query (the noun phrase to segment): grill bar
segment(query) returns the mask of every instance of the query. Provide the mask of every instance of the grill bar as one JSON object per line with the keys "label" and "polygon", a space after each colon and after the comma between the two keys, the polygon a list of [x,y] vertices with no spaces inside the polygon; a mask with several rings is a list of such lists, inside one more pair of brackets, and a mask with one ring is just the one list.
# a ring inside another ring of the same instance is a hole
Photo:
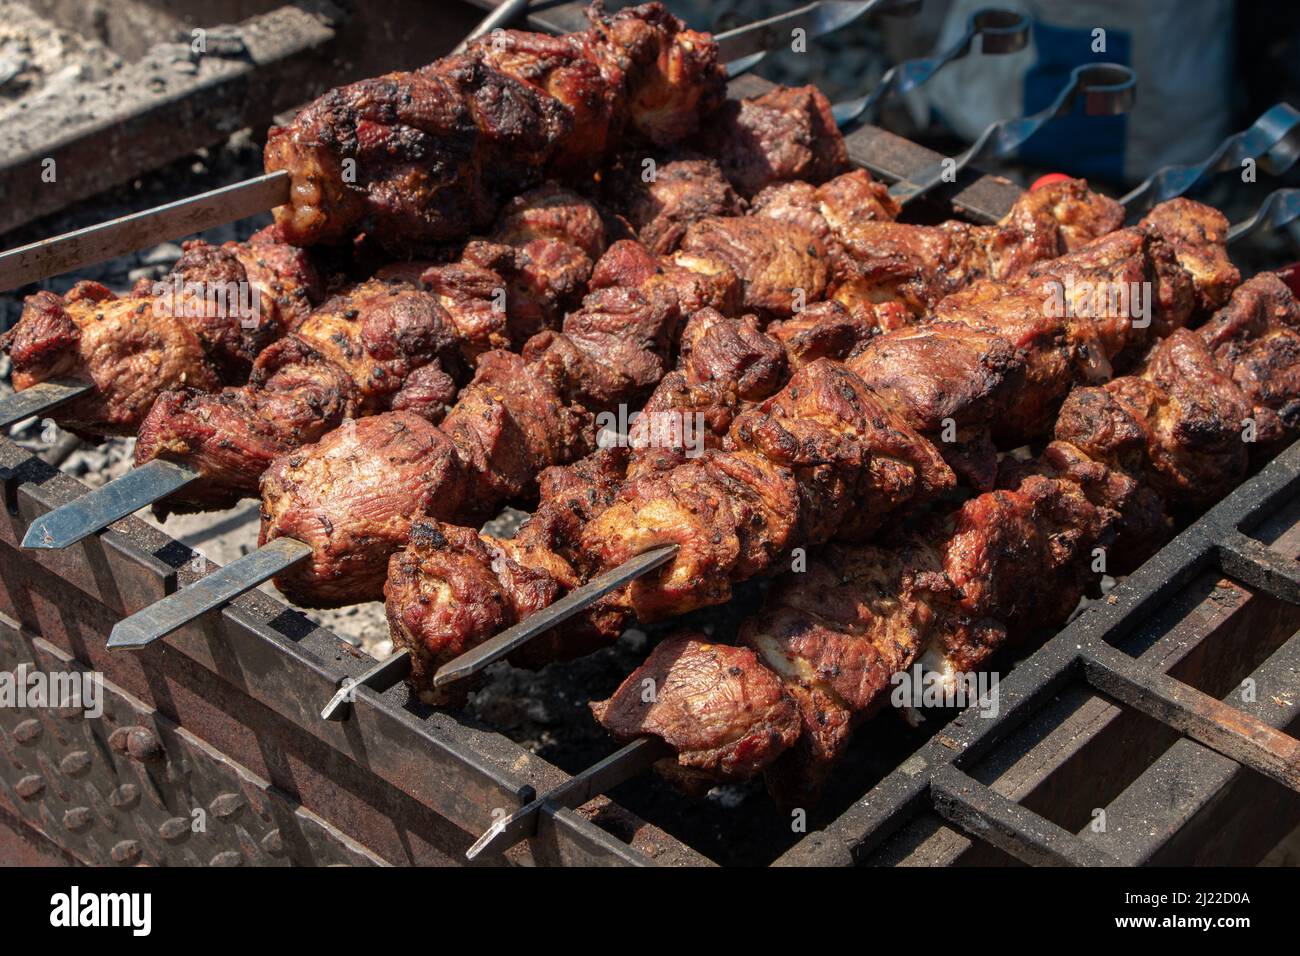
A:
{"label": "grill bar", "polygon": [[1092,647],[1082,657],[1084,671],[1089,683],[1113,697],[1153,717],[1210,747],[1300,793],[1300,742],[1239,709],[1226,704],[1166,675],[1144,667],[1120,652],[1108,647]]}
{"label": "grill bar", "polygon": [[946,819],[979,838],[1031,865],[1108,866],[1118,863],[1113,857],[1022,806],[1006,798],[951,766],[939,768],[931,780],[931,795],[935,809]]}
{"label": "grill bar", "polygon": [[[1193,740],[1180,738],[1105,809],[1109,820],[1119,823],[1097,834],[1088,829],[1079,834],[1131,864],[1169,864],[1212,863],[1231,847],[1247,849],[1246,858],[1260,858],[1272,847],[1271,828],[1259,826],[1259,819],[1277,819],[1284,830],[1300,824],[1300,811],[1289,791],[1264,780],[1230,757],[1226,757]],[[1240,685],[1227,696],[1237,708],[1281,729],[1292,728],[1300,721],[1300,695],[1296,675],[1300,673],[1300,633],[1295,634],[1249,676],[1260,691],[1255,701],[1243,701]],[[1237,811],[1245,805],[1253,811],[1244,819]],[[1141,825],[1128,826],[1124,822],[1137,820]]]}

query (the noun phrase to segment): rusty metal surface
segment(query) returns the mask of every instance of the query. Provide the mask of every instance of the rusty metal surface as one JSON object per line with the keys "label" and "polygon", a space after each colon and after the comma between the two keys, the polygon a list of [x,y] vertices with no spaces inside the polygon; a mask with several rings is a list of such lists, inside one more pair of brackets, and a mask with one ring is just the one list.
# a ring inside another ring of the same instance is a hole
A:
{"label": "rusty metal surface", "polygon": [[[1080,753],[1088,756],[1073,766],[1074,780],[1087,773],[1095,781],[1126,765],[1135,787],[1103,807],[1123,821],[1143,819],[1139,795],[1149,795],[1171,778],[1146,765],[1156,759],[1177,761],[1180,798],[1153,832],[1123,853],[1115,838],[1091,840],[1078,823],[1079,839],[1118,860],[1133,863],[1157,861],[1164,846],[1177,846],[1176,858],[1186,858],[1191,846],[1211,833],[1191,827],[1234,818],[1221,803],[1229,785],[1248,807],[1255,797],[1281,811],[1269,818],[1251,818],[1257,837],[1240,845],[1214,843],[1221,857],[1198,856],[1198,862],[1253,862],[1248,854],[1285,834],[1300,811],[1300,799],[1280,785],[1297,786],[1297,742],[1277,728],[1293,723],[1300,682],[1292,639],[1300,614],[1292,603],[1300,512],[1300,445],[1296,443],[1174,540],[1117,589],[1011,671],[1000,683],[1001,716],[991,721],[964,713],[830,825],[809,835],[779,859],[777,864],[924,863],[1035,861],[1064,830],[1043,815],[1054,801],[1040,798],[1041,813],[1019,802],[1029,791],[1050,792],[1050,781]],[[1253,673],[1278,697],[1273,706],[1241,710],[1166,674],[1201,658],[1224,660],[1221,638],[1232,620],[1270,626],[1233,629],[1263,660]],[[1055,708],[1059,712],[1039,736],[1044,754],[1035,765],[1035,747],[1022,749],[985,783],[979,780],[981,762],[998,767],[997,749]],[[1097,714],[1089,682],[1147,713],[1125,722],[1129,735],[1121,742],[1110,725],[1120,720],[1113,703],[1101,701],[1112,712]],[[1213,580],[1231,567],[1261,589],[1247,602],[1244,585],[1202,589],[1207,573]],[[1170,628],[1171,608],[1186,616],[1189,593],[1202,627]],[[1067,741],[1052,740],[1052,731],[1076,721]],[[1187,747],[1196,747],[1213,759],[1190,762]],[[1016,770],[1018,793],[998,790]],[[975,785],[956,787],[958,770]],[[1136,760],[1119,743],[1137,743]]]}
{"label": "rusty metal surface", "polygon": [[[84,486],[6,441],[0,441],[0,469],[11,510],[0,517],[0,611],[99,671],[215,747],[303,799],[303,803],[392,862],[441,862],[460,854],[491,821],[494,809],[508,812],[532,799],[535,792],[564,782],[566,775],[503,737],[450,714],[432,712],[411,700],[404,686],[378,694],[359,688],[348,724],[321,721],[318,709],[343,679],[360,675],[368,664],[340,639],[261,591],[249,594],[140,653],[108,652],[104,642],[115,621],[212,569],[187,548],[131,517],[65,551],[20,551],[16,546],[32,519],[84,492]],[[702,857],[606,800],[578,814],[557,814],[515,862],[708,863]]]}
{"label": "rusty metal surface", "polygon": [[[93,718],[76,706],[0,706],[0,807],[80,862],[95,865],[376,865],[382,860],[249,771],[111,684],[102,684],[102,715]],[[40,639],[20,632],[13,622],[0,617],[0,671],[10,673],[85,673],[70,657]]]}

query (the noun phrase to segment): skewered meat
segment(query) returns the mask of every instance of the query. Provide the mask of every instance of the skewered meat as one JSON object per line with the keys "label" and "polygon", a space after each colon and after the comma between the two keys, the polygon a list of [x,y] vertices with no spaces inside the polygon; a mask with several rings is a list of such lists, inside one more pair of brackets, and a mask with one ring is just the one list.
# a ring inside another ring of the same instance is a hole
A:
{"label": "skewered meat", "polygon": [[257,493],[260,476],[274,457],[319,438],[347,418],[401,408],[437,420],[455,396],[456,386],[451,374],[461,369],[455,325],[433,296],[404,284],[370,279],[330,298],[301,324],[298,331],[273,344],[259,356],[248,385],[212,393],[189,389],[164,392],[141,424],[135,454],[136,465],[158,458],[178,463],[199,475],[200,480],[164,500],[158,508],[162,513],[227,506]]}
{"label": "skewered meat", "polygon": [[682,239],[681,252],[692,257],[707,257],[725,263],[742,280],[742,307],[763,317],[789,317],[805,305],[823,298],[829,277],[825,246],[813,233],[799,226],[759,217],[705,218],[691,225]]}
{"label": "skewered meat", "polygon": [[699,771],[704,790],[727,778],[733,767],[746,776],[754,764],[763,764],[793,743],[798,734],[798,719],[790,700],[772,674],[757,666],[752,652],[745,648],[709,643],[697,637],[685,636],[661,643],[653,656],[609,699],[592,707],[597,718],[617,739],[627,741],[650,733],[669,742],[678,757],[665,768],[686,788]]}
{"label": "skewered meat", "polygon": [[[653,546],[675,541],[681,549],[670,563],[613,594],[601,607],[603,624],[581,623],[587,632],[616,633],[614,608],[648,621],[727,599],[735,582],[783,570],[793,548],[864,539],[888,522],[934,499],[953,483],[941,423],[944,417],[983,431],[990,462],[996,465],[995,426],[1038,422],[1076,383],[1093,378],[1078,353],[1086,342],[1109,364],[1148,339],[1150,328],[1122,333],[1109,316],[1044,315],[1043,275],[1031,275],[1002,287],[1006,316],[991,283],[983,284],[967,317],[878,335],[845,363],[822,359],[800,367],[778,394],[745,408],[733,395],[748,360],[761,367],[770,360],[759,348],[730,349],[731,362],[702,361],[700,345],[709,337],[691,337],[686,368],[670,376],[647,407],[689,408],[694,401],[718,401],[726,438],[694,456],[654,449],[636,452],[626,480],[611,504],[581,526],[578,546],[562,557],[587,578]],[[1054,263],[1053,278],[1125,279],[1153,275],[1169,286],[1175,283],[1177,260],[1158,257],[1161,237],[1151,224],[1101,240]],[[1193,295],[1154,297],[1152,329],[1176,327],[1189,319]],[[432,658],[450,637],[409,631],[395,639]],[[547,574],[546,541],[535,541],[519,563]],[[925,340],[933,344],[897,357],[884,346]],[[390,614],[408,598],[409,588],[389,584]],[[732,383],[712,378],[714,367],[733,377]],[[482,593],[480,600],[506,600],[505,593]],[[1217,281],[1217,271],[1204,271],[1205,282]],[[714,317],[706,325],[737,322]],[[1189,290],[1193,279],[1180,273]]]}
{"label": "skewered meat", "polygon": [[[475,378],[463,391],[438,432],[454,451],[457,463],[431,476],[420,487],[424,513],[446,521],[477,524],[512,499],[534,495],[538,475],[547,467],[572,462],[595,450],[593,415],[644,396],[666,368],[684,313],[683,302],[701,306],[730,298],[737,279],[720,263],[695,258],[696,272],[672,262],[660,263],[629,240],[613,245],[593,271],[595,287],[580,309],[566,317],[560,333],[544,332],[529,341],[520,355],[497,351],[481,356]],[[380,597],[388,555],[397,550],[419,509],[386,513],[386,526],[396,529],[349,566],[356,587],[350,592],[334,561],[353,538],[373,538],[363,527],[393,502],[385,501],[348,521],[343,512],[330,519],[330,529],[310,540],[322,559],[303,561],[277,578],[277,586],[300,605],[348,603]],[[264,477],[263,539],[296,534],[300,516],[322,507],[313,490],[293,479],[299,463],[332,454],[339,440],[328,435],[319,444],[306,446],[274,463]],[[359,446],[356,454],[330,468],[352,468],[366,476],[385,472],[386,449],[380,441]],[[435,490],[439,481],[450,485],[446,495]],[[366,562],[365,574],[355,569]]]}
{"label": "skewered meat", "polygon": [[[1099,321],[1091,316],[1044,316],[1041,276],[1030,276],[1004,290],[1005,313],[990,292],[980,298],[968,321],[931,324],[924,330],[966,351],[969,361],[912,362],[912,380],[899,376],[900,361],[892,353],[881,359],[901,334],[885,332],[844,365],[819,360],[796,373],[783,392],[735,418],[724,449],[678,465],[675,473],[642,475],[628,481],[615,504],[586,527],[582,541],[593,572],[614,566],[655,545],[677,541],[683,549],[664,569],[633,582],[625,591],[629,610],[646,621],[719,601],[730,595],[730,584],[776,568],[789,547],[821,544],[833,534],[850,541],[873,532],[893,513],[931,499],[953,481],[940,455],[945,443],[928,403],[954,396],[1006,420],[987,422],[1023,441],[1050,422],[1053,409],[1081,377],[1069,344],[1086,341],[1109,362],[1149,333],[1128,321],[1134,336],[1090,334],[1083,330]],[[1153,273],[1154,225],[1112,235],[1054,262],[1053,276],[1060,277],[1075,267],[1092,279],[1124,280]],[[1010,368],[1024,377],[1014,393],[989,401],[1008,376],[990,376],[989,339],[981,327],[993,330],[1012,347]],[[797,495],[798,508],[782,521],[757,514],[749,502],[753,487],[771,485]],[[763,479],[746,472],[739,488],[713,473],[749,452],[762,461],[745,460]],[[1127,254],[1115,256],[1094,247],[1111,245],[1127,241]],[[969,420],[959,404],[943,408],[952,421]],[[1183,325],[1189,314],[1160,316],[1167,325]],[[789,538],[784,522],[791,519],[799,534]],[[933,446],[917,432],[941,439]],[[915,329],[899,332],[913,340]]]}
{"label": "skewered meat", "polygon": [[213,247],[201,241],[190,242],[170,275],[156,283],[140,283],[132,293],[119,297],[97,282],[82,281],[62,297],[46,290],[29,296],[18,324],[2,340],[13,363],[13,384],[17,391],[57,377],[95,384],[94,391],[55,410],[50,416],[63,427],[85,436],[133,434],[161,391],[184,386],[209,391],[247,376],[254,350],[302,321],[306,310],[321,299],[321,282],[307,255],[274,242],[265,230],[244,243]]}
{"label": "skewered meat", "polygon": [[440,506],[455,510],[466,494],[463,467],[451,437],[417,414],[403,411],[347,421],[316,443],[277,459],[263,477],[263,526],[259,544],[287,535],[312,546],[316,559],[312,565],[313,596],[319,604],[355,603],[357,593],[381,593],[388,555],[407,540],[411,515],[422,513],[437,498]]}
{"label": "skewered meat", "polygon": [[[1265,456],[1300,430],[1300,424],[1282,419],[1269,444],[1243,443],[1240,417],[1256,398],[1252,365],[1263,349],[1282,382],[1297,383],[1300,355],[1291,345],[1300,322],[1300,306],[1276,275],[1261,275],[1241,285],[1225,308],[1197,332],[1178,330],[1158,343],[1133,375],[1073,393],[1058,424],[1056,438],[1038,462],[1013,463],[1005,476],[1009,486],[963,503],[951,520],[936,517],[895,551],[872,546],[832,548],[813,561],[805,574],[785,576],[770,590],[766,607],[742,626],[741,643],[757,651],[757,669],[771,669],[800,708],[803,729],[797,744],[776,758],[760,753],[749,772],[763,772],[778,800],[807,807],[846,744],[852,727],[884,704],[891,675],[918,663],[949,685],[982,666],[995,650],[1060,624],[1096,583],[1095,554],[1128,538],[1128,560],[1135,563],[1159,545],[1149,513],[1133,506],[1143,485],[1155,495],[1155,511],[1203,506],[1245,476],[1245,457],[1212,450],[1221,472],[1200,469],[1195,452],[1216,435]],[[691,700],[730,734],[744,733],[744,714],[720,694],[714,701]],[[1081,417],[1106,402],[1128,421],[1081,424]],[[708,738],[693,740],[685,764],[696,777],[702,772],[696,753],[708,746]],[[1294,401],[1281,385],[1265,399],[1273,407]],[[716,781],[746,775],[734,763],[714,771]],[[627,729],[616,723],[609,729],[621,740]],[[757,682],[757,673],[736,678]],[[675,706],[661,696],[658,707]],[[645,666],[656,667],[656,651]]]}
{"label": "skewered meat", "polygon": [[551,175],[574,178],[591,173],[614,148],[621,134],[639,136],[656,145],[671,145],[694,132],[700,117],[714,110],[724,99],[724,80],[715,45],[706,35],[687,30],[657,2],[605,16],[595,7],[589,30],[557,38],[508,30],[472,43],[465,55],[448,57],[412,73],[394,73],[332,90],[302,111],[290,126],[271,129],[266,149],[266,169],[290,171],[291,202],[275,211],[279,235],[294,244],[338,243],[363,230],[391,252],[401,253],[455,239],[490,225],[498,199]]}
{"label": "skewered meat", "polygon": [[849,161],[844,142],[831,113],[831,104],[813,85],[795,88],[778,87],[756,98],[728,101],[710,120],[699,137],[700,148],[706,154],[717,158],[726,177],[743,196],[752,197],[771,184],[791,180],[820,183],[849,169]]}
{"label": "skewered meat", "polygon": [[845,305],[881,308],[881,328],[890,328],[929,313],[942,299],[983,279],[996,284],[1021,277],[1036,263],[1053,260],[1121,227],[1125,212],[1119,204],[1090,190],[1082,180],[1066,180],[1023,194],[1000,223],[988,227],[953,220],[934,227],[893,223],[892,217],[852,218],[836,229],[842,267],[832,295]]}
{"label": "skewered meat", "polygon": [[636,230],[638,239],[655,254],[666,255],[677,249],[688,227],[693,223],[708,217],[734,217],[744,213],[744,204],[725,177],[716,162],[704,156],[687,153],[656,159],[631,154],[624,156],[602,181],[603,194],[610,207],[620,209]]}
{"label": "skewered meat", "polygon": [[186,324],[170,316],[154,317],[149,300],[117,296],[97,282],[81,281],[63,297],[44,290],[28,297],[19,323],[7,336],[5,347],[13,363],[13,381],[17,391],[50,379],[71,378],[94,383],[95,391],[60,408],[56,421],[77,434],[130,434],[150,407],[160,387],[190,384],[207,391],[219,387],[220,380],[204,352],[200,339]]}
{"label": "skewered meat", "polygon": [[[159,457],[184,465],[201,478],[155,507],[160,512],[223,507],[257,494],[259,479],[274,458],[316,440],[347,418],[395,410],[415,411],[435,423],[441,420],[474,363],[510,341],[507,325],[518,331],[550,322],[571,294],[574,281],[584,285],[606,236],[599,212],[591,202],[549,183],[519,197],[504,208],[490,240],[471,242],[459,262],[442,265],[400,262],[379,270],[379,278],[360,283],[335,296],[301,322],[296,333],[270,347],[259,358],[249,385],[214,395],[193,391],[165,393],[142,425],[136,451],[137,465]],[[552,275],[544,265],[557,257],[578,267]],[[518,295],[500,272],[517,277],[528,289]],[[410,280],[431,291],[414,288]]]}

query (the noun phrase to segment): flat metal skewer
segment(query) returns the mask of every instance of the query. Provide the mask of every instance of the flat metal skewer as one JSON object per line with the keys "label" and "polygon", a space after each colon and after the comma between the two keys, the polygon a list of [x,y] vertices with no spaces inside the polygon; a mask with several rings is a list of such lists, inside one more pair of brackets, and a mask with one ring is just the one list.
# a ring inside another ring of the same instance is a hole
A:
{"label": "flat metal skewer", "polygon": [[[435,674],[434,686],[439,687],[471,676],[528,641],[580,612],[610,591],[664,564],[678,553],[679,545],[673,544],[658,547],[642,553],[576,589],[558,601],[457,658]],[[357,679],[345,679],[320,714],[327,720],[343,720],[349,715],[355,687],[362,686],[381,692],[386,691],[407,677],[411,668],[410,652],[404,649],[375,664]]]}
{"label": "flat metal skewer", "polygon": [[1084,98],[1086,112],[1090,115],[1116,115],[1127,111],[1135,100],[1137,77],[1135,72],[1122,64],[1100,63],[1074,68],[1068,84],[1047,108],[1031,115],[997,122],[986,128],[969,148],[957,156],[944,159],[906,180],[899,180],[888,191],[902,205],[944,183],[951,183],[971,163],[1005,156],[1020,146],[1053,119],[1069,114],[1080,97]]}
{"label": "flat metal skewer", "polygon": [[792,44],[796,30],[803,30],[804,40],[831,33],[873,12],[885,13],[896,16],[913,16],[921,9],[921,0],[820,0],[781,14],[715,35],[720,61],[727,63],[728,77],[734,78],[750,70],[765,58],[770,50]]}
{"label": "flat metal skewer", "polygon": [[90,384],[60,380],[42,382],[0,399],[0,428],[6,428],[18,422],[44,412],[67,402],[92,390],[94,386]]}
{"label": "flat metal skewer", "polygon": [[1269,194],[1256,212],[1249,218],[1230,227],[1227,236],[1228,242],[1233,242],[1260,231],[1276,229],[1288,224],[1300,216],[1300,189],[1292,188],[1282,188]]}
{"label": "flat metal skewer", "polygon": [[288,201],[290,182],[288,172],[278,171],[176,201],[26,245],[0,254],[0,290],[11,290],[35,281],[128,253],[163,241],[176,239],[271,209]]}
{"label": "flat metal skewer", "polygon": [[1030,20],[1018,11],[1000,8],[984,8],[971,15],[964,34],[948,49],[933,57],[912,59],[895,65],[885,72],[876,86],[869,94],[836,104],[831,109],[838,127],[843,128],[868,116],[874,107],[887,95],[903,95],[927,82],[946,65],[967,56],[975,47],[975,39],[980,37],[980,52],[985,55],[1003,55],[1023,50],[1027,45],[1031,30]]}
{"label": "flat metal skewer", "polygon": [[1194,164],[1164,166],[1158,170],[1123,197],[1120,202],[1127,207],[1144,208],[1183,194],[1208,173],[1240,169],[1246,159],[1256,159],[1271,175],[1279,175],[1291,168],[1300,156],[1300,111],[1286,103],[1278,103],[1267,110],[1248,128],[1225,138],[1205,160]]}
{"label": "flat metal skewer", "polygon": [[410,674],[412,667],[412,657],[408,650],[402,649],[370,667],[358,678],[346,678],[340,682],[338,690],[322,710],[321,715],[323,720],[338,721],[346,719],[350,714],[356,688],[366,687],[381,693],[396,685]]}
{"label": "flat metal skewer", "polygon": [[599,575],[551,605],[440,667],[433,679],[433,687],[443,687],[470,677],[534,638],[585,609],[600,598],[624,584],[661,566],[674,558],[680,549],[676,543],[650,549]]}
{"label": "flat metal skewer", "polygon": [[74,501],[41,515],[30,525],[22,541],[22,547],[34,549],[63,549],[197,480],[199,476],[191,470],[162,459],[155,459],[128,471],[119,477],[86,493]]}
{"label": "flat metal skewer", "polygon": [[639,774],[658,760],[671,755],[671,749],[658,738],[646,736],[634,741],[511,814],[496,821],[466,852],[467,859],[472,861],[485,854],[502,852],[536,833],[542,814],[552,814],[561,809],[576,809],[594,798]]}
{"label": "flat metal skewer", "polygon": [[112,649],[135,649],[142,648],[229,601],[309,556],[312,548],[301,542],[288,537],[278,538],[119,622],[112,629],[106,646]]}

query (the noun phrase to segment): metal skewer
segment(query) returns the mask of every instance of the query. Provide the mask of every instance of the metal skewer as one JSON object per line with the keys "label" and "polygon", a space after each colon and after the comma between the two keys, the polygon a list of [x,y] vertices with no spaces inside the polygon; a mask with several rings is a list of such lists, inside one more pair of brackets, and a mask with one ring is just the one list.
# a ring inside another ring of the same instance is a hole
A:
{"label": "metal skewer", "polygon": [[276,539],[117,623],[111,632],[106,646],[113,649],[138,649],[176,630],[207,612],[223,605],[238,596],[309,556],[312,548],[296,539],[284,537]]}
{"label": "metal skewer", "polygon": [[[670,561],[678,553],[679,545],[669,544],[650,549],[603,573],[542,610],[509,628],[439,669],[434,678],[434,687],[440,687],[464,678],[507,656],[515,649],[577,614],[610,592]],[[346,718],[355,686],[366,686],[379,691],[387,690],[406,677],[410,670],[410,651],[401,650],[377,664],[355,681],[345,680],[322,712],[323,719],[338,720]]]}
{"label": "metal skewer", "polygon": [[944,159],[906,180],[902,180],[891,186],[889,192],[902,205],[944,183],[954,182],[957,175],[971,163],[1002,157],[1016,149],[1052,120],[1068,114],[1082,95],[1088,115],[1118,115],[1130,109],[1135,99],[1137,79],[1135,72],[1119,64],[1102,63],[1076,67],[1071,74],[1071,79],[1052,104],[1043,110],[1028,116],[1000,121],[987,127],[969,148],[957,156]]}
{"label": "metal skewer", "polygon": [[1230,227],[1227,237],[1228,241],[1232,242],[1261,231],[1278,229],[1300,217],[1300,189],[1292,188],[1283,188],[1270,193],[1253,216]]}
{"label": "metal skewer", "polygon": [[508,23],[513,20],[529,6],[530,0],[506,0],[485,17],[452,51],[452,55],[459,55],[464,53],[471,41],[487,34],[498,28],[503,27]]}
{"label": "metal skewer", "polygon": [[471,861],[486,853],[499,853],[535,834],[542,814],[552,814],[561,809],[576,809],[595,797],[634,777],[657,761],[672,754],[671,749],[658,738],[642,737],[624,746],[618,751],[511,814],[495,822],[466,852],[466,858]]}
{"label": "metal skewer", "polygon": [[832,33],[873,12],[899,16],[913,16],[921,9],[921,0],[821,0],[770,18],[715,35],[721,61],[727,63],[728,77],[733,78],[750,70],[765,58],[770,50],[791,44],[795,30],[803,30],[805,39]]}
{"label": "metal skewer", "polygon": [[58,406],[90,391],[94,387],[88,383],[79,383],[60,380],[53,380],[37,384],[0,400],[0,428],[4,428]]}
{"label": "metal skewer", "polygon": [[1245,159],[1257,160],[1271,175],[1280,175],[1289,169],[1300,156],[1300,111],[1286,103],[1278,103],[1268,109],[1247,129],[1227,137],[1205,160],[1195,164],[1165,166],[1154,173],[1122,198],[1120,202],[1127,207],[1142,209],[1183,194],[1209,172],[1225,172],[1231,169],[1240,169]]}
{"label": "metal skewer", "polygon": [[962,37],[945,51],[932,57],[913,59],[895,65],[885,72],[876,86],[869,94],[833,105],[832,113],[838,126],[843,128],[866,117],[885,95],[903,95],[927,82],[943,67],[970,54],[975,48],[975,39],[980,37],[980,52],[985,55],[1001,55],[1020,51],[1027,46],[1031,28],[1029,19],[1018,11],[999,8],[984,8],[972,14]]}
{"label": "metal skewer", "polygon": [[148,505],[158,501],[197,480],[200,476],[192,470],[162,459],[155,459],[137,467],[68,503],[42,515],[32,522],[22,540],[22,547],[32,549],[63,549]]}

